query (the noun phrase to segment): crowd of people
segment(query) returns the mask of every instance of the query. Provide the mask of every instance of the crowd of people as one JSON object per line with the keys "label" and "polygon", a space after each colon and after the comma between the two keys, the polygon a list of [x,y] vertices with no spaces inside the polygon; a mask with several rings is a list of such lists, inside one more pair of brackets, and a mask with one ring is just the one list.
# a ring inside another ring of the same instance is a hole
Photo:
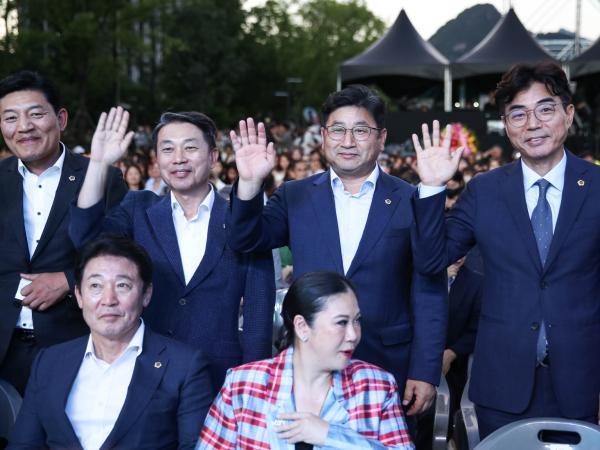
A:
{"label": "crowd of people", "polygon": [[[101,114],[86,157],[69,150],[59,139],[68,124],[68,115],[52,82],[35,72],[19,71],[0,81],[0,129],[11,156],[0,162],[0,249],[0,293],[0,376],[25,397],[8,444],[9,449],[74,448],[294,448],[298,449],[425,448],[426,422],[442,374],[453,388],[453,408],[467,378],[467,355],[474,353],[469,395],[475,404],[481,439],[515,420],[537,417],[561,417],[599,423],[600,382],[594,375],[598,367],[600,260],[599,168],[565,150],[564,143],[575,113],[565,72],[555,64],[517,65],[501,77],[495,96],[516,159],[506,160],[499,148],[473,153],[451,147],[451,127],[443,132],[437,120],[413,135],[414,156],[386,154],[385,103],[367,86],[352,85],[327,96],[317,120],[299,133],[289,124],[266,124],[247,117],[228,133],[220,132],[211,117],[201,112],[164,112],[153,129],[129,130],[129,113],[120,106]],[[275,291],[287,282],[290,286],[281,306],[283,333],[272,350]],[[294,266],[286,278],[278,273],[284,264]]]}

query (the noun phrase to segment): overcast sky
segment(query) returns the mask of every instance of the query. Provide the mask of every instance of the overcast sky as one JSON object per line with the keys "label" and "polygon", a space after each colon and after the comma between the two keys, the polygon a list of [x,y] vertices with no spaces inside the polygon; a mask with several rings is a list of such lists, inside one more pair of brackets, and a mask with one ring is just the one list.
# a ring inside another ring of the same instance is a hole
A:
{"label": "overcast sky", "polygon": [[[511,2],[504,0],[476,1],[469,0],[365,0],[369,9],[384,20],[388,25],[392,24],[402,8],[404,8],[410,20],[423,38],[428,39],[444,24],[455,17],[465,9],[480,3],[492,3],[503,15],[511,3],[517,15],[528,30],[536,33],[541,32],[556,31],[561,28],[575,31],[576,4],[577,0],[515,0]],[[600,36],[600,0],[581,0],[581,36],[594,40]]]}
{"label": "overcast sky", "polygon": [[[516,13],[527,29],[535,33],[541,32],[556,31],[563,28],[571,31],[575,30],[576,0],[491,0],[487,1],[465,0],[364,0],[370,10],[380,17],[389,25],[393,23],[402,8],[406,10],[408,17],[422,37],[428,39],[443,25],[454,18],[465,9],[480,3],[489,3],[494,5],[501,13],[505,13],[511,3]],[[600,35],[600,0],[581,0],[581,35],[591,40],[597,39]],[[263,4],[265,0],[243,0],[246,8],[258,4]]]}

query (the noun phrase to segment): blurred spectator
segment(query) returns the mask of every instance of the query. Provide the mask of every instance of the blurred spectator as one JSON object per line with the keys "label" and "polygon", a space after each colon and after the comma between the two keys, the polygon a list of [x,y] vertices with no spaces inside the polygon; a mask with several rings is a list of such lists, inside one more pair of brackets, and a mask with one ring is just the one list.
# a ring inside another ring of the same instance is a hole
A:
{"label": "blurred spectator", "polygon": [[160,170],[157,162],[153,161],[150,165],[148,169],[148,173],[149,177],[146,181],[144,189],[151,191],[158,195],[164,195],[168,192],[168,187],[162,178],[160,174]]}
{"label": "blurred spectator", "polygon": [[144,189],[145,184],[144,183],[142,172],[137,164],[130,164],[126,169],[124,174],[124,178],[128,186],[129,190],[140,190]]}

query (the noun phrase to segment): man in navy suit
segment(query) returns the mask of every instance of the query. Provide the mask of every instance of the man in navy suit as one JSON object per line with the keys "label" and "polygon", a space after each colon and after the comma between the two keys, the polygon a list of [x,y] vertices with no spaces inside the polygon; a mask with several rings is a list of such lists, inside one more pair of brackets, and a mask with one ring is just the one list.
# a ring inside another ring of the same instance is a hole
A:
{"label": "man in navy suit", "polygon": [[75,272],[77,302],[90,329],[91,335],[41,350],[34,364],[24,400],[11,437],[10,449],[64,448],[85,450],[94,449],[130,448],[193,449],[212,399],[207,361],[201,352],[176,341],[151,332],[140,318],[143,309],[148,306],[152,295],[152,265],[149,255],[141,246],[126,238],[104,237],[83,247]]}
{"label": "man in navy suit", "polygon": [[[107,114],[102,114],[92,141],[91,161],[76,206],[72,208],[70,236],[78,246],[105,231],[131,237],[144,246],[151,256],[155,267],[153,300],[143,317],[154,330],[204,350],[208,356],[215,395],[220,388],[228,368],[244,363],[270,357],[274,298],[274,275],[271,255],[245,255],[232,251],[226,243],[226,201],[218,195],[208,180],[218,154],[215,142],[216,130],[215,123],[201,112],[164,113],[152,134],[162,178],[170,188],[170,195],[160,197],[149,191],[130,191],[122,202],[105,215],[100,207],[105,176],[111,164],[124,154],[133,134],[127,132],[128,112],[114,108]],[[238,320],[243,297],[243,332],[240,343]]]}
{"label": "man in navy suit", "polygon": [[[78,337],[88,332],[72,294],[74,289],[73,266],[75,258],[75,249],[68,237],[69,207],[81,187],[89,159],[72,153],[59,139],[68,124],[68,112],[63,106],[57,89],[50,81],[38,73],[30,71],[18,71],[0,81],[0,125],[4,142],[13,155],[0,163],[0,377],[7,380],[23,394],[33,359],[40,348]],[[113,168],[107,175],[104,201],[99,208],[109,208],[121,201],[127,190],[119,170]]]}
{"label": "man in navy suit", "polygon": [[424,273],[436,271],[461,257],[476,243],[480,251],[485,269],[482,304],[469,395],[475,404],[482,438],[503,425],[524,418],[550,416],[597,422],[600,387],[600,256],[600,168],[578,158],[563,147],[574,113],[568,81],[560,67],[550,62],[534,65],[517,65],[503,75],[495,94],[510,142],[521,155],[520,160],[472,179],[447,218],[443,220],[444,186],[458,166],[460,151],[451,154],[449,137],[440,145],[439,124],[435,122],[431,139],[427,126],[423,126],[424,149],[413,134],[422,184],[415,205],[418,228],[416,265]]}
{"label": "man in navy suit", "polygon": [[363,336],[355,356],[378,365],[393,373],[403,393],[403,401],[410,415],[421,412],[430,405],[441,374],[441,358],[445,340],[447,312],[447,290],[445,267],[437,276],[423,276],[413,271],[413,247],[411,242],[414,224],[411,201],[415,189],[403,181],[383,173],[376,162],[384,147],[387,133],[384,127],[385,106],[382,100],[365,86],[353,85],[330,95],[323,106],[323,126],[321,130],[324,154],[331,170],[302,180],[285,183],[269,200],[263,209],[262,184],[274,166],[275,156],[272,142],[267,145],[264,125],[259,122],[257,130],[252,119],[240,122],[240,134],[231,133],[240,178],[232,194],[232,220],[228,241],[233,248],[243,252],[260,251],[289,245],[293,254],[295,278],[309,271],[328,270],[345,274],[356,287],[362,315]]}

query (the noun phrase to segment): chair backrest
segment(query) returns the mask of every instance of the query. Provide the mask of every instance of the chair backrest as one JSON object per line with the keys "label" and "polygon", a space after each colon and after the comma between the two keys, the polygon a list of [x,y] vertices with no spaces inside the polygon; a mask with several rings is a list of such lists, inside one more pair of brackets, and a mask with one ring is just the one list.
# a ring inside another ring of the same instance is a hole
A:
{"label": "chair backrest", "polygon": [[0,379],[0,438],[8,439],[11,430],[14,424],[22,403],[22,399],[20,395],[13,386],[4,380]]}
{"label": "chair backrest", "polygon": [[[476,448],[476,450],[498,450],[513,449],[542,450],[554,448],[564,450],[568,449],[587,450],[600,450],[600,427],[586,422],[554,418],[537,418],[523,420],[509,424],[497,430],[484,439]],[[556,435],[561,432],[573,433],[579,436],[579,442],[572,444],[561,444],[557,442],[553,442],[551,436],[547,440],[541,436],[550,436],[549,433],[542,435],[542,431],[552,433]]]}
{"label": "chair backrest", "polygon": [[433,426],[433,433],[432,450],[446,450],[447,446],[447,442],[450,408],[450,391],[445,376],[442,375],[437,391],[435,406],[435,412]]}
{"label": "chair backrest", "polygon": [[468,377],[461,398],[459,411],[456,412],[454,423],[454,431],[453,436],[459,450],[473,450],[480,441],[478,425],[474,403],[469,399],[468,394],[470,384],[472,360],[474,356],[470,355],[468,365]]}
{"label": "chair backrest", "polygon": [[282,327],[283,329],[283,319],[281,315],[283,301],[288,291],[288,288],[276,290],[276,296],[273,315],[273,324],[272,339],[273,355],[277,354],[277,350]]}

